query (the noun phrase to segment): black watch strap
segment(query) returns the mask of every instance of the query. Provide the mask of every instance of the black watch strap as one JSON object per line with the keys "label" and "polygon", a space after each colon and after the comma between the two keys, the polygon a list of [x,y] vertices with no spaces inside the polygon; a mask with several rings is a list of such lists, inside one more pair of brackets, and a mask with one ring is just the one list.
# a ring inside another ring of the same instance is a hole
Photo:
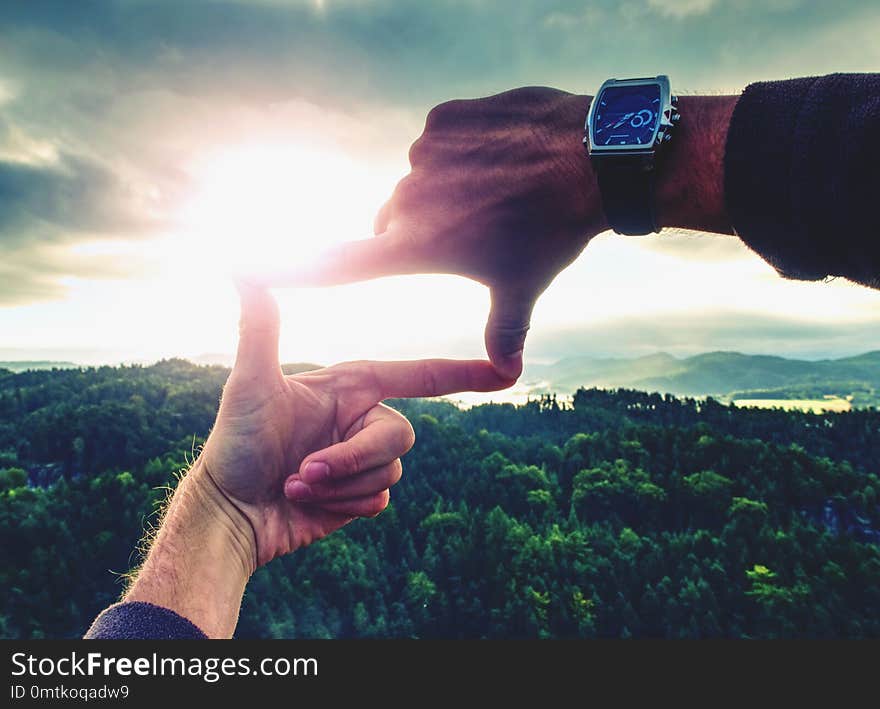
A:
{"label": "black watch strap", "polygon": [[626,235],[642,235],[659,231],[656,222],[654,192],[655,177],[653,156],[621,156],[617,155],[612,158],[595,160],[594,164],[597,170],[597,178],[605,215],[609,225],[615,232]]}

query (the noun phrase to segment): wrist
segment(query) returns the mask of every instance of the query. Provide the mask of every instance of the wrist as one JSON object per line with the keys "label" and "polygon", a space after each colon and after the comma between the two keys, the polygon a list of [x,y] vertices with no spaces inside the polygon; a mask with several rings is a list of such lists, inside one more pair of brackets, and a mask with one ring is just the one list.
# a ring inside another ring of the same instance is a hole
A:
{"label": "wrist", "polygon": [[734,96],[680,96],[678,105],[681,115],[673,140],[657,169],[656,204],[658,222],[662,228],[671,227],[726,234],[733,234],[733,229],[725,210],[723,175],[725,143],[732,113],[738,97]]}
{"label": "wrist", "polygon": [[257,544],[252,524],[240,509],[230,501],[211,476],[200,456],[179,486],[183,488],[184,500],[193,523],[193,536],[200,536],[194,532],[202,530],[208,539],[213,540],[216,548],[224,552],[224,557],[231,562],[234,560],[236,570],[240,569],[246,580],[257,568]]}
{"label": "wrist", "polygon": [[226,498],[198,460],[177,487],[164,515],[159,533],[153,543],[143,565],[125,596],[125,601],[143,601],[167,608],[190,620],[211,637],[231,637],[236,625],[241,599],[247,582],[256,567],[256,545],[252,528],[243,516]]}
{"label": "wrist", "polygon": [[579,215],[579,223],[585,236],[589,239],[609,228],[601,202],[597,176],[583,141],[585,120],[594,96],[588,95],[569,95],[566,101],[566,107],[560,132],[565,136],[563,148],[566,157],[565,167],[573,176],[570,182],[574,188],[571,198],[575,213]]}

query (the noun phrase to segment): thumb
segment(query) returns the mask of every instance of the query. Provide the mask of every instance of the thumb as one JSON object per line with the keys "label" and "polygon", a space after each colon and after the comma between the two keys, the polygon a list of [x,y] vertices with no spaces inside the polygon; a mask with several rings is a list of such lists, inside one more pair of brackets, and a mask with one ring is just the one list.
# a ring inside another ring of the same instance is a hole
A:
{"label": "thumb", "polygon": [[241,312],[239,328],[239,340],[235,366],[235,370],[242,374],[255,376],[280,369],[279,353],[280,315],[276,301],[267,289],[245,281],[239,281],[235,284],[240,294]]}
{"label": "thumb", "polygon": [[491,309],[485,332],[485,339],[487,351],[490,360],[501,375],[514,379],[518,378],[522,372],[524,343],[530,326],[530,319],[535,300],[531,294],[519,293],[493,287],[491,294]]}

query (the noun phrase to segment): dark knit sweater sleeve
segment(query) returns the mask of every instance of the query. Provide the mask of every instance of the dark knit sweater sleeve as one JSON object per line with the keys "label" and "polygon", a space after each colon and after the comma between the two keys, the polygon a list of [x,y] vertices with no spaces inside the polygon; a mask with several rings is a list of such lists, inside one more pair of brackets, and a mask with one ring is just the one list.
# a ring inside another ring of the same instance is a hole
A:
{"label": "dark knit sweater sleeve", "polygon": [[880,231],[878,213],[880,198],[880,74],[834,74],[826,76],[752,84],[745,90],[734,109],[727,140],[725,159],[725,200],[736,234],[787,278],[815,280],[838,275],[872,287],[880,287]]}
{"label": "dark knit sweater sleeve", "polygon": [[145,602],[124,602],[108,607],[97,617],[85,635],[85,639],[206,639],[207,637],[197,626],[185,618],[168,609]]}

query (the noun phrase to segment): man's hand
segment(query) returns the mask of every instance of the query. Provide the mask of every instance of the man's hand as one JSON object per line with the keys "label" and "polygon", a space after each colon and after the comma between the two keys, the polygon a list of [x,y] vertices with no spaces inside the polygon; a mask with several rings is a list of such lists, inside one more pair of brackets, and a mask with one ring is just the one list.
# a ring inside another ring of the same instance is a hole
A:
{"label": "man's hand", "polygon": [[358,517],[374,517],[388,505],[390,488],[401,478],[401,457],[414,443],[413,429],[403,416],[380,403],[385,398],[433,396],[466,390],[487,391],[505,388],[512,383],[499,375],[488,361],[354,362],[291,376],[283,375],[278,359],[279,313],[269,291],[243,285],[240,339],[236,363],[225,388],[217,420],[203,451],[176,492],[151,552],[125,600],[150,602],[171,609],[188,618],[214,638],[232,635],[246,580],[257,567],[319,539]]}
{"label": "man's hand", "polygon": [[411,173],[402,180],[375,220],[376,238],[342,245],[314,267],[272,279],[275,284],[325,285],[373,278],[389,274],[437,272],[462,274],[491,288],[492,305],[486,332],[486,344],[490,359],[504,376],[515,380],[522,370],[522,352],[534,302],[560,270],[576,258],[592,236],[605,228],[594,181],[581,140],[588,99],[550,88],[522,88],[479,100],[455,100],[436,107],[429,113],[423,134],[410,149]]}
{"label": "man's hand", "polygon": [[325,536],[356,517],[377,515],[389,502],[388,489],[401,478],[400,457],[411,448],[415,437],[406,418],[380,403],[385,398],[435,396],[464,390],[489,391],[503,388],[511,383],[499,377],[487,361],[353,362],[291,376],[283,375],[278,358],[279,315],[269,291],[245,286],[242,290],[243,313],[237,362],[225,388],[217,422],[202,454],[205,472],[252,527],[255,545],[253,563],[257,567]]}
{"label": "man's hand", "polygon": [[[411,170],[376,217],[374,228],[377,238],[347,243],[328,253],[319,263],[294,271],[282,271],[268,279],[272,285],[329,285],[405,273],[452,273],[467,276],[490,287],[492,304],[485,335],[488,356],[501,374],[514,380],[521,373],[523,348],[534,302],[556,275],[578,256],[592,237],[607,228],[594,173],[582,143],[583,126],[591,98],[548,88],[521,88],[483,99],[450,101],[434,108],[428,115],[423,134],[410,149]],[[679,106],[683,118],[657,179],[658,217],[662,225],[729,233],[731,228],[724,214],[721,170],[726,130],[736,97],[682,97]]]}

